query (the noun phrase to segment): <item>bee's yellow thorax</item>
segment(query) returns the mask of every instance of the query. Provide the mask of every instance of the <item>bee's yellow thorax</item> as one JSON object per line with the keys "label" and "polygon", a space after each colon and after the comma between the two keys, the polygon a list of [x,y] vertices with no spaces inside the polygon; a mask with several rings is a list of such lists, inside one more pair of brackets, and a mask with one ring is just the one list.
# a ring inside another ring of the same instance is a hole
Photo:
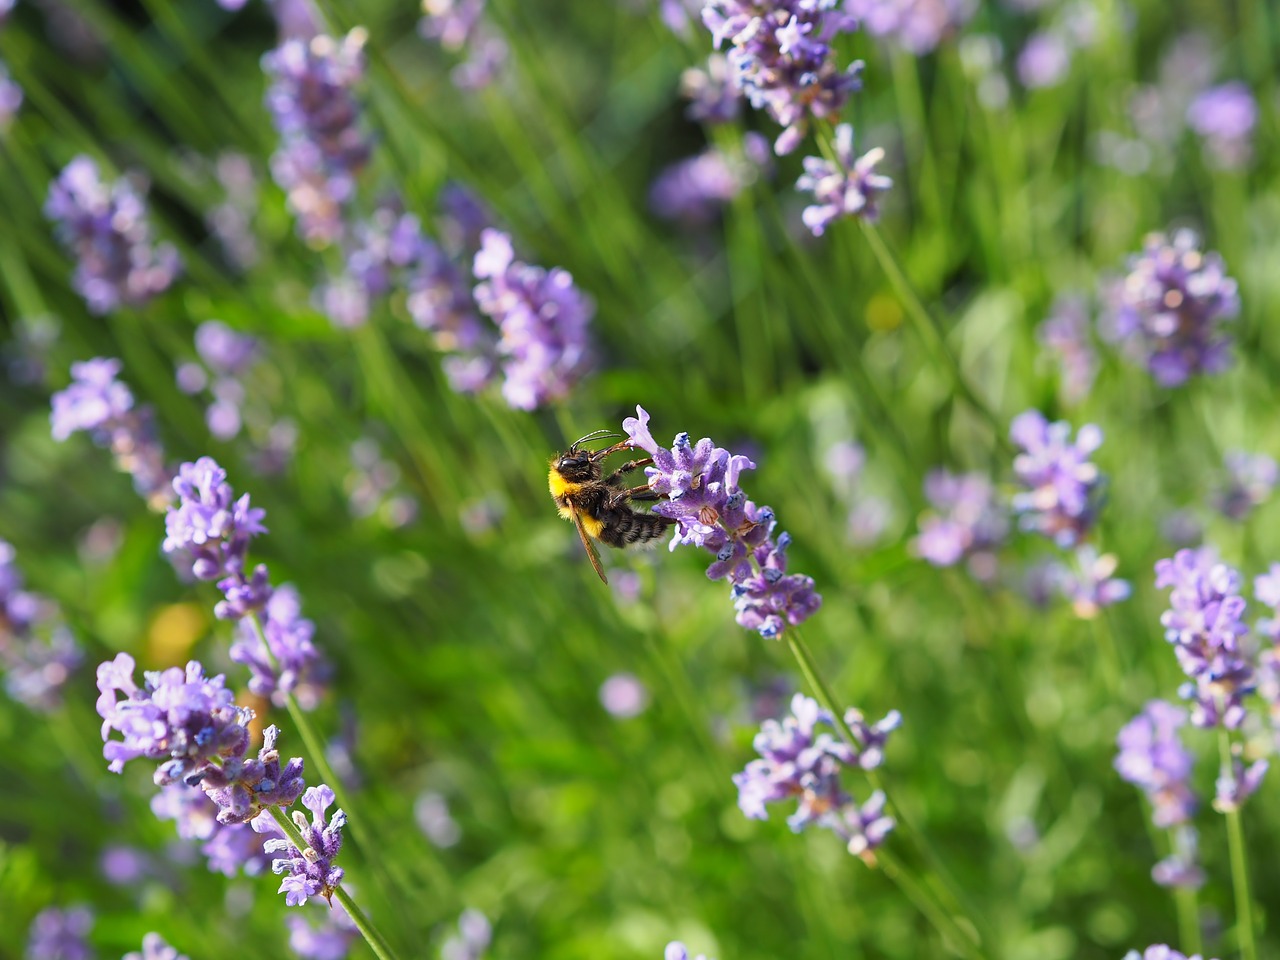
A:
{"label": "bee's yellow thorax", "polygon": [[571,495],[579,491],[582,485],[576,482],[569,481],[562,476],[556,469],[552,468],[549,473],[549,489],[553,498],[559,500],[562,496]]}

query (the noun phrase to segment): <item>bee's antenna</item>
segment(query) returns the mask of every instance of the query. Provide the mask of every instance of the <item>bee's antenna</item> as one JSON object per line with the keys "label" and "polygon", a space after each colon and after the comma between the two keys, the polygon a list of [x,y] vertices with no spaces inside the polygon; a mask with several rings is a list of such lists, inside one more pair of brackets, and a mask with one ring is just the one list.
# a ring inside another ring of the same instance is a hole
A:
{"label": "bee's antenna", "polygon": [[584,443],[600,439],[622,436],[605,429],[600,429],[584,436],[573,442],[570,447],[570,450],[576,452],[579,447]]}

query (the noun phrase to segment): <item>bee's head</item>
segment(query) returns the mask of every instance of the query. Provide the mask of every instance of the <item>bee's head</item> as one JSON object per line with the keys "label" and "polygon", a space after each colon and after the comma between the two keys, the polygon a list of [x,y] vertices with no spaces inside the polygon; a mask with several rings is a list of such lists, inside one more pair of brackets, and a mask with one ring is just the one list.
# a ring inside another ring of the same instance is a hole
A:
{"label": "bee's head", "polygon": [[590,452],[578,450],[572,446],[569,450],[559,456],[554,463],[555,470],[568,481],[575,482],[581,482],[599,479],[601,475],[601,466],[592,456]]}

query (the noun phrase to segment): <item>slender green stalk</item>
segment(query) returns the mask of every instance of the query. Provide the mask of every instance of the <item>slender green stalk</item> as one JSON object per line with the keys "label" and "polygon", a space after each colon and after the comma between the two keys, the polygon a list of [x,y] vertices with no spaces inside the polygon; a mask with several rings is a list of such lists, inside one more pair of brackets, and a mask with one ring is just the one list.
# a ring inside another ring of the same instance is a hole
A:
{"label": "slender green stalk", "polygon": [[1189,955],[1202,955],[1203,945],[1199,917],[1198,895],[1195,889],[1186,887],[1178,887],[1173,890],[1174,899],[1182,950]]}
{"label": "slender green stalk", "polygon": [[[338,886],[331,892],[347,912],[363,937],[380,960],[398,960],[397,956],[360,908],[342,886]],[[297,826],[293,822],[285,810],[277,806],[269,807],[273,818],[291,843],[304,855],[309,848]]]}
{"label": "slender green stalk", "polygon": [[903,893],[908,899],[930,922],[956,952],[977,960],[984,956],[971,931],[967,930],[950,915],[895,857],[890,851],[882,849],[876,852],[877,861],[886,875]]}
{"label": "slender green stalk", "polygon": [[[1242,960],[1257,960],[1257,953],[1250,886],[1243,832],[1239,808],[1225,811],[1227,826],[1234,898],[1236,905],[1237,926],[1236,935]],[[1229,773],[1232,762],[1230,735],[1224,728],[1219,731],[1220,760],[1224,773]]]}
{"label": "slender green stalk", "polygon": [[[966,905],[958,890],[958,886],[923,833],[893,800],[874,771],[867,771],[867,778],[872,787],[885,794],[887,804],[903,827],[903,831],[911,836],[922,852],[934,872],[942,891],[930,890],[935,907],[947,916],[949,928],[963,931],[971,948],[981,956],[983,937],[975,920],[977,913],[971,906]],[[857,749],[860,744],[843,718],[843,711],[819,672],[798,629],[792,625],[785,632],[788,645],[807,682],[823,706],[831,715],[840,735],[852,748]],[[943,898],[951,900],[951,909],[967,915],[971,929],[960,926],[939,901]]]}
{"label": "slender green stalk", "polygon": [[933,356],[934,361],[944,367],[957,391],[965,400],[993,429],[997,446],[1006,445],[1002,423],[988,404],[974,392],[964,375],[956,358],[948,348],[937,320],[925,307],[893,254],[876,228],[865,220],[859,222],[873,252],[902,302],[919,337]]}

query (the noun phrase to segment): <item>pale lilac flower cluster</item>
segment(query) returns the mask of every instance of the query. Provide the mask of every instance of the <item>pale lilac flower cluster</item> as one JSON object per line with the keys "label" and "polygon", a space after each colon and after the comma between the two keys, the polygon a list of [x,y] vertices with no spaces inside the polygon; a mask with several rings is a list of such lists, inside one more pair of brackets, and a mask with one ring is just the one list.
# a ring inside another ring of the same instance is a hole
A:
{"label": "pale lilac flower cluster", "polygon": [[441,48],[451,53],[465,53],[466,58],[452,70],[451,78],[455,86],[462,90],[476,90],[489,86],[498,78],[509,57],[506,41],[485,15],[486,0],[422,0],[423,15],[418,26],[419,33],[427,40],[438,43]]}
{"label": "pale lilac flower cluster", "polygon": [[709,56],[705,68],[690,67],[682,72],[680,87],[682,96],[690,102],[685,115],[695,122],[710,124],[728,123],[736,119],[741,111],[742,95],[734,83],[729,62],[722,54],[714,53]]}
{"label": "pale lilac flower cluster", "polygon": [[201,841],[200,853],[205,857],[209,871],[233,877],[242,872],[249,876],[256,876],[269,868],[269,861],[262,848],[262,840],[246,822],[223,823],[218,820],[219,807],[203,791],[176,781],[163,787],[152,798],[150,806],[157,819],[174,821],[178,835],[182,840]]}
{"label": "pale lilac flower cluster", "polygon": [[861,85],[861,60],[842,70],[835,63],[832,43],[838,34],[857,30],[856,18],[838,9],[835,0],[706,0],[702,13],[703,22],[713,34],[716,50],[727,40],[732,45],[727,55],[735,84],[756,109],[763,109],[785,129],[774,143],[779,156],[792,152],[806,135],[813,120],[834,117]]}
{"label": "pale lilac flower cluster", "polygon": [[163,550],[199,580],[217,580],[223,596],[213,611],[219,619],[239,621],[239,636],[231,648],[232,659],[251,668],[250,689],[282,706],[291,694],[304,709],[314,708],[322,693],[329,668],[313,642],[314,624],[301,617],[298,595],[291,587],[273,588],[265,564],[246,572],[246,559],[251,538],[266,531],[261,522],[266,511],[251,506],[248,493],[236,498],[223,470],[211,457],[182,465],[173,483],[179,502],[168,510]]}
{"label": "pale lilac flower cluster", "polygon": [[1076,404],[1089,394],[1097,373],[1098,359],[1089,335],[1091,324],[1087,302],[1084,297],[1072,293],[1058,297],[1054,302],[1048,316],[1038,328],[1037,335],[1040,342],[1056,359],[1060,372],[1060,389],[1063,400],[1069,404]]}
{"label": "pale lilac flower cluster", "polygon": [[1142,251],[1129,259],[1129,274],[1111,290],[1112,307],[1107,334],[1113,340],[1128,345],[1145,363],[1160,386],[1177,387],[1197,373],[1213,374],[1224,370],[1231,364],[1230,341],[1221,331],[1222,324],[1239,314],[1240,304],[1236,281],[1227,275],[1220,255],[1200,251],[1198,236],[1186,228],[1169,237],[1157,232],[1147,236]]}
{"label": "pale lilac flower cluster", "polygon": [[331,906],[322,907],[323,913],[318,922],[314,923],[305,916],[293,913],[286,917],[286,925],[289,931],[289,946],[293,953],[304,960],[344,960],[355,942],[360,938],[359,931],[340,902]]}
{"label": "pale lilac flower cluster", "polygon": [[0,136],[8,129],[21,106],[24,99],[22,88],[12,80],[4,64],[0,61]]}
{"label": "pale lilac flower cluster", "polygon": [[913,551],[934,566],[947,567],[965,561],[976,577],[986,580],[995,575],[995,551],[1005,542],[1009,529],[1008,518],[989,479],[985,475],[975,473],[955,474],[945,469],[935,469],[925,477],[924,492],[931,509],[920,516],[918,536],[912,541]]}
{"label": "pale lilac flower cluster", "polygon": [[797,190],[812,192],[815,202],[803,211],[802,220],[815,236],[821,236],[830,222],[843,217],[856,217],[873,223],[880,217],[876,199],[893,185],[891,178],[875,172],[874,168],[884,157],[883,149],[876,147],[859,157],[854,152],[852,126],[846,123],[837,125],[833,147],[835,161],[809,155],[803,161],[805,173],[797,180]]}
{"label": "pale lilac flower cluster", "polygon": [[15,700],[35,710],[49,712],[61,706],[63,688],[83,659],[81,649],[63,622],[55,605],[45,598],[25,589],[23,576],[16,563],[16,550],[8,543],[0,539],[0,669],[4,674],[5,690]]}
{"label": "pale lilac flower cluster", "polygon": [[1152,879],[1157,885],[1168,888],[1198,889],[1205,883],[1205,873],[1199,864],[1198,851],[1198,834],[1194,828],[1186,824],[1180,824],[1171,831],[1172,851],[1169,855],[1153,865],[1151,872]]}
{"label": "pale lilac flower cluster", "polygon": [[178,953],[177,949],[168,944],[159,933],[151,932],[144,935],[141,952],[132,952],[125,954],[122,960],[189,960],[185,956]]}
{"label": "pale lilac flower cluster", "polygon": [[350,446],[350,456],[352,468],[344,478],[344,488],[347,493],[349,509],[353,516],[362,518],[376,516],[388,527],[401,528],[412,522],[418,516],[418,504],[414,497],[403,489],[400,469],[395,462],[384,457],[377,441],[371,437],[362,437]]}
{"label": "pale lilac flower cluster", "polygon": [[895,710],[874,725],[867,724],[859,711],[849,710],[844,719],[856,738],[856,747],[817,727],[821,724],[834,728],[833,718],[813,700],[797,693],[791,701],[791,714],[781,722],[766,719],[752,744],[760,756],[732,778],[739,791],[739,807],[749,819],[768,819],[767,804],[796,799],[797,809],[787,820],[796,833],[811,823],[833,831],[845,841],[848,851],[873,863],[873,852],[894,828],[894,820],[884,814],[885,796],[877,791],[861,807],[842,789],[839,777],[845,766],[871,770],[880,765],[888,735],[901,724],[901,715]]}
{"label": "pale lilac flower cluster", "polygon": [[94,921],[93,913],[86,905],[65,908],[47,907],[37,914],[29,927],[26,960],[92,960],[94,954],[88,942],[88,936]]}
{"label": "pale lilac flower cluster", "polygon": [[1222,770],[1215,783],[1215,798],[1213,802],[1214,809],[1222,813],[1238,810],[1247,798],[1257,790],[1269,768],[1269,760],[1260,758],[1248,766],[1237,756],[1233,756],[1228,766]]}
{"label": "pale lilac flower cluster", "polygon": [[574,284],[571,274],[561,268],[544,269],[516,260],[510,236],[495,229],[485,229],[481,235],[481,246],[474,259],[473,272],[478,281],[473,293],[479,310],[496,324],[500,333],[496,350],[504,378],[501,392],[510,406],[517,409],[532,410],[564,397],[590,367],[591,355],[588,329],[596,307]]}
{"label": "pale lilac flower cluster", "polygon": [[94,314],[109,313],[123,307],[140,307],[169,287],[181,268],[177,250],[169,244],[153,244],[143,195],[126,177],[110,183],[104,181],[96,163],[89,156],[75,156],[51,184],[44,208],[45,216],[54,223],[57,236],[77,260],[72,284]]}
{"label": "pale lilac flower cluster", "polygon": [[271,161],[272,176],[288,196],[289,207],[298,219],[298,231],[304,240],[317,247],[329,246],[343,235],[345,213],[356,192],[356,176],[370,158],[370,143],[359,128],[360,108],[351,91],[364,75],[364,30],[355,29],[339,40],[326,35],[287,39],[262,58],[263,69],[271,81],[265,100],[282,141]]}
{"label": "pale lilac flower cluster", "polygon": [[[667,945],[664,951],[664,960],[691,960],[691,958],[687,948],[682,942],[674,941]],[[708,960],[705,955],[699,954],[696,958],[692,958],[692,960]]]}
{"label": "pale lilac flower cluster", "polygon": [[117,358],[95,358],[71,365],[72,384],[51,397],[51,429],[54,440],[64,441],[76,432],[87,432],[95,443],[110,449],[118,468],[132,475],[136,491],[154,508],[162,508],[170,499],[170,475],[163,448],[156,436],[153,413],[149,406],[136,407],[132,393],[126,385],[116,379],[123,365]]}
{"label": "pale lilac flower cluster", "polygon": [[1241,451],[1232,451],[1225,456],[1226,482],[1213,496],[1213,506],[1223,516],[1234,521],[1243,521],[1257,507],[1267,501],[1280,480],[1280,466],[1270,457],[1264,454],[1252,454]]}
{"label": "pale lilac flower cluster", "polygon": [[874,36],[887,36],[907,51],[918,56],[931,52],[947,38],[955,34],[969,19],[978,7],[974,0],[846,0],[844,9],[857,20],[861,26]]}
{"label": "pale lilac flower cluster", "polygon": [[393,281],[401,272],[415,266],[424,240],[418,218],[403,211],[398,201],[392,200],[379,205],[368,219],[354,222],[344,239],[345,272],[319,290],[320,305],[336,326],[350,328],[361,326],[367,322],[374,299],[385,297],[392,289]]}
{"label": "pale lilac flower cluster", "polygon": [[342,846],[342,832],[347,820],[345,813],[339,809],[330,817],[325,814],[336,798],[332,789],[324,784],[308,788],[302,795],[302,803],[312,814],[310,822],[301,811],[293,811],[292,818],[307,846],[301,851],[285,836],[269,811],[265,810],[250,822],[254,830],[269,837],[263,845],[265,852],[286,854],[272,861],[272,872],[284,876],[278,892],[284,893],[287,905],[298,906],[306,903],[309,898],[321,896],[330,901],[334,891],[342,882],[344,870],[332,864]]}
{"label": "pale lilac flower cluster", "polygon": [[245,401],[245,389],[242,377],[259,356],[258,342],[254,337],[238,333],[219,320],[209,320],[198,326],[195,335],[195,348],[202,362],[190,361],[180,364],[176,372],[177,385],[185,393],[194,395],[208,389],[213,400],[206,409],[206,423],[212,435],[221,440],[233,439],[240,431],[242,424],[242,408]]}
{"label": "pale lilac flower cluster", "polygon": [[714,219],[719,211],[769,168],[771,157],[767,143],[759,134],[747,133],[744,138],[743,156],[733,156],[716,147],[712,147],[697,155],[674,163],[661,170],[650,187],[649,204],[654,213],[665,219],[682,221],[688,224],[704,224]]}
{"label": "pale lilac flower cluster", "polygon": [[1071,426],[1065,421],[1049,422],[1038,410],[1029,410],[1014,418],[1009,437],[1021,449],[1013,464],[1014,471],[1024,490],[1013,497],[1012,504],[1022,529],[1043,534],[1062,548],[1074,547],[1088,536],[1097,517],[1102,481],[1101,471],[1088,458],[1102,444],[1102,431],[1092,423],[1081,427],[1075,439],[1071,439]]}
{"label": "pale lilac flower cluster", "polygon": [[1131,583],[1113,576],[1118,566],[1118,556],[1110,553],[1102,554],[1091,544],[1082,544],[1069,554],[1066,563],[1052,563],[1050,576],[1053,589],[1070,601],[1077,616],[1082,619],[1095,619],[1102,609],[1128,599],[1132,592]]}
{"label": "pale lilac flower cluster", "polygon": [[232,151],[224,151],[218,155],[214,167],[217,181],[224,192],[224,200],[210,208],[205,215],[205,223],[218,241],[227,260],[239,270],[246,270],[259,260],[259,242],[253,231],[253,223],[260,205],[258,180],[251,162],[245,154]]}
{"label": "pale lilac flower cluster", "polygon": [[414,816],[415,822],[426,838],[434,845],[441,848],[447,848],[455,845],[461,840],[461,829],[450,812],[446,798],[440,793],[427,790],[418,795],[414,804]]}
{"label": "pale lilac flower cluster", "polygon": [[468,908],[459,917],[457,934],[447,938],[441,946],[440,955],[441,960],[479,960],[488,948],[492,938],[492,930],[490,922],[479,910]]}
{"label": "pale lilac flower cluster", "polygon": [[1203,960],[1200,954],[1188,956],[1164,944],[1148,946],[1144,951],[1131,950],[1123,960]]}
{"label": "pale lilac flower cluster", "polygon": [[1176,657],[1190,681],[1181,688],[1180,695],[1193,701],[1192,722],[1199,727],[1221,726],[1237,730],[1245,719],[1244,696],[1256,689],[1255,668],[1242,640],[1249,630],[1243,621],[1247,603],[1240,594],[1241,574],[1218,560],[1212,548],[1182,549],[1171,558],[1158,561],[1155,567],[1157,588],[1171,588],[1169,609],[1160,616],[1167,640],[1174,645]]}
{"label": "pale lilac flower cluster", "polygon": [[1048,88],[1060,84],[1069,72],[1072,52],[1066,37],[1062,33],[1051,30],[1040,30],[1032,34],[1019,52],[1016,61],[1016,73],[1023,87],[1030,89]]}
{"label": "pale lilac flower cluster", "polygon": [[779,639],[788,626],[798,625],[815,613],[822,604],[811,577],[786,573],[789,534],[783,533],[774,539],[775,519],[771,508],[756,506],[737,485],[740,473],[756,465],[745,456],[731,454],[705,437],[693,445],[687,433],[679,433],[671,450],[659,447],[648,429],[649,414],[637,405],[637,418],[626,418],[622,425],[632,447],[648,452],[654,464],[645,468],[651,491],[667,498],[656,505],[652,512],[677,521],[671,546],[694,545],[716,556],[706,573],[711,580],[728,579],[739,625],[756,630],[767,639]]}
{"label": "pale lilac flower cluster", "polygon": [[1247,166],[1252,158],[1252,135],[1258,120],[1257,102],[1249,88],[1243,82],[1233,81],[1203,90],[1187,107],[1187,121],[1192,130],[1202,137],[1210,163],[1221,169],[1234,170]]}
{"label": "pale lilac flower cluster", "polygon": [[1183,744],[1178,730],[1187,723],[1187,711],[1161,700],[1152,700],[1144,707],[1142,712],[1122,728],[1117,737],[1118,754],[1113,764],[1122,778],[1142,789],[1153,804],[1152,818],[1157,827],[1165,828],[1189,822],[1199,804],[1190,784],[1194,758]]}

